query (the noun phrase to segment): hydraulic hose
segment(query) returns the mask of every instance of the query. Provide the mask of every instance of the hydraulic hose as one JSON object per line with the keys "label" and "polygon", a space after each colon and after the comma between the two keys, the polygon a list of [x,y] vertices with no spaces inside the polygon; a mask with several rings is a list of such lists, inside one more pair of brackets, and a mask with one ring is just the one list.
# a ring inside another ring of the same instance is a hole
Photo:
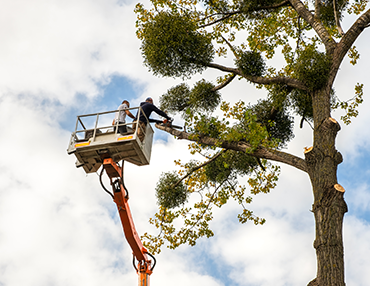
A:
{"label": "hydraulic hose", "polygon": [[102,168],[102,169],[99,176],[100,183],[105,192],[107,192],[112,198],[114,201],[114,196],[110,191],[106,189],[102,181],[102,177],[104,170],[104,168]]}

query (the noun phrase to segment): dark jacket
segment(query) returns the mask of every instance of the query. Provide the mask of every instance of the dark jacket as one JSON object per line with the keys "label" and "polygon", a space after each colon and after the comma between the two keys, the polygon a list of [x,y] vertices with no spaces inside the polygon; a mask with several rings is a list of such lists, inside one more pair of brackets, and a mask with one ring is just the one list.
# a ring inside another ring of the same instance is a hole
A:
{"label": "dark jacket", "polygon": [[[159,115],[166,118],[166,119],[170,120],[170,117],[164,112],[158,108],[154,105],[148,102],[141,102],[140,105],[145,116],[141,113],[140,114],[139,121],[145,122],[146,124],[147,120],[146,119],[147,117],[149,120],[149,122],[157,122],[158,120],[151,119],[150,120],[150,116],[153,111]],[[136,118],[137,120],[137,116],[136,114]],[[146,118],[145,117],[146,115]]]}

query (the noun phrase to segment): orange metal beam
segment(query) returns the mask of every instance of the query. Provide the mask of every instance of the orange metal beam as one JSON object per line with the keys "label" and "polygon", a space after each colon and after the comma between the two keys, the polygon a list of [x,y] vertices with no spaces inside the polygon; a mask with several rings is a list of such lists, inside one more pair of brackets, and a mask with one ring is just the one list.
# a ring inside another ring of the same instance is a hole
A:
{"label": "orange metal beam", "polygon": [[105,169],[113,187],[114,194],[114,202],[116,203],[122,224],[125,236],[131,248],[136,259],[139,261],[137,269],[139,276],[139,286],[149,286],[149,276],[152,272],[151,263],[152,262],[149,258],[147,254],[148,252],[143,245],[138,234],[137,234],[129,206],[127,192],[124,187],[121,179],[119,182],[119,189],[113,186],[114,185],[113,178],[121,178],[122,170],[113,160],[112,158],[106,158],[103,162],[104,169]]}

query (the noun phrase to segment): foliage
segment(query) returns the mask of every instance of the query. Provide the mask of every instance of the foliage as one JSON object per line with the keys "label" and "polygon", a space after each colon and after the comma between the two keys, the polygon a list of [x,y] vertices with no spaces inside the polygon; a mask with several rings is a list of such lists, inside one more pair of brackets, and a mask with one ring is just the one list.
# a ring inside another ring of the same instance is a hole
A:
{"label": "foliage", "polygon": [[355,87],[355,96],[351,99],[347,101],[341,101],[337,98],[337,102],[333,104],[332,108],[334,109],[338,109],[339,107],[347,112],[345,115],[341,116],[341,120],[348,126],[351,122],[351,118],[353,117],[357,117],[359,113],[357,109],[359,105],[363,102],[363,86],[365,85],[358,83]]}
{"label": "foliage", "polygon": [[358,15],[364,11],[369,1],[370,0],[354,0],[350,5],[348,9],[348,13],[350,14],[354,13],[352,14]]}
{"label": "foliage", "polygon": [[215,108],[219,105],[221,98],[220,94],[212,83],[201,80],[196,83],[191,90],[185,83],[182,83],[169,89],[165,94],[160,97],[160,103],[161,109],[166,110],[172,113],[180,113],[183,118],[187,118],[189,114],[198,113],[209,113],[215,110]]}
{"label": "foliage", "polygon": [[[167,248],[174,249],[185,243],[192,246],[196,244],[196,240],[202,237],[212,237],[214,234],[210,227],[210,223],[213,218],[212,207],[223,207],[231,198],[243,207],[237,217],[240,223],[246,223],[250,220],[257,225],[266,223],[264,219],[254,215],[254,212],[245,207],[253,201],[252,195],[256,195],[260,193],[268,193],[276,186],[276,182],[280,171],[279,167],[270,165],[265,159],[261,162],[268,171],[258,171],[255,164],[256,159],[239,152],[228,151],[221,153],[228,162],[232,162],[235,158],[240,163],[234,163],[226,168],[222,161],[221,156],[216,158],[220,160],[214,164],[228,170],[223,178],[219,174],[210,172],[210,167],[198,168],[200,162],[192,162],[189,164],[181,164],[180,160],[175,163],[183,168],[178,173],[184,176],[184,172],[192,174],[186,179],[186,184],[189,188],[189,194],[194,196],[198,195],[200,199],[193,207],[185,207],[173,209],[168,209],[161,205],[158,211],[153,218],[149,222],[161,230],[157,236],[147,233],[143,234],[144,245],[152,254],[160,253],[162,245],[167,241]],[[234,172],[239,173],[248,172],[251,176],[247,183],[252,190],[248,193],[246,186],[238,185],[235,177],[229,175]],[[180,227],[175,221],[182,218],[182,224]],[[246,167],[245,161],[252,164],[248,167]],[[210,177],[206,176],[210,173]]]}
{"label": "foliage", "polygon": [[[320,13],[320,17],[322,21],[326,26],[331,27],[335,26],[335,13],[337,13],[337,17],[342,20],[344,10],[345,10],[349,2],[348,0],[323,0],[324,1],[321,1]],[[334,1],[335,1],[335,6],[337,7],[334,7]]]}
{"label": "foliage", "polygon": [[360,56],[357,50],[356,51],[356,46],[353,46],[349,51],[348,55],[351,60],[350,63],[353,65],[357,64],[357,62],[360,57]]}
{"label": "foliage", "polygon": [[178,207],[186,202],[188,197],[187,187],[181,182],[179,177],[176,173],[172,172],[162,173],[161,177],[160,177],[156,187],[156,195],[159,205],[166,208],[173,208]]}
{"label": "foliage", "polygon": [[257,116],[257,121],[263,125],[266,129],[270,137],[275,139],[279,141],[279,147],[287,146],[285,145],[294,137],[293,130],[293,126],[294,124],[293,119],[287,112],[286,108],[280,107],[275,106],[273,102],[266,100],[260,100],[256,105],[250,106],[251,112]]}
{"label": "foliage", "polygon": [[311,119],[313,118],[313,114],[312,99],[309,93],[300,90],[294,89],[291,93],[289,97],[296,113],[297,114],[307,119]]}
{"label": "foliage", "polygon": [[[347,113],[341,118],[347,125],[358,113],[358,106],[362,102],[363,85],[356,85],[354,98],[344,102],[334,96],[332,85],[335,76],[330,78],[339,68],[335,61],[339,56],[333,51],[337,47],[346,47],[351,63],[356,64],[360,57],[356,47],[345,43],[337,44],[343,37],[339,23],[346,12],[358,14],[364,11],[369,0],[327,0],[319,1],[247,0],[232,1],[218,0],[151,0],[153,5],[148,11],[141,3],[136,6],[138,35],[142,42],[141,47],[145,63],[155,75],[171,77],[189,78],[196,73],[201,73],[208,67],[224,73],[217,78],[217,86],[203,79],[190,86],[184,82],[170,88],[160,98],[161,108],[173,114],[180,114],[185,121],[191,153],[203,157],[204,161],[194,160],[183,164],[176,160],[181,171],[164,174],[157,185],[157,192],[160,208],[150,222],[161,230],[158,236],[145,233],[146,245],[152,252],[158,252],[165,241],[171,249],[183,244],[194,245],[199,237],[211,237],[212,206],[221,207],[232,198],[240,205],[241,210],[237,217],[242,224],[251,221],[257,224],[264,224],[264,219],[258,217],[246,206],[252,202],[252,196],[261,193],[267,193],[275,187],[280,169],[257,154],[261,149],[277,155],[294,136],[293,129],[294,116],[298,116],[300,120],[312,121],[322,106],[327,105],[325,112],[340,108]],[[220,91],[235,78],[243,79],[267,90],[267,96],[254,103],[241,91],[239,101],[233,104],[229,103],[222,98]],[[245,146],[245,151],[237,151],[223,146]],[[323,102],[313,105],[314,96],[320,96]],[[277,62],[279,68],[266,65]],[[281,56],[278,61],[274,61],[276,55]],[[175,184],[179,191],[172,191]],[[195,204],[185,203],[188,199]],[[223,58],[233,58],[228,62]]]}
{"label": "foliage", "polygon": [[188,85],[184,83],[182,83],[169,89],[165,94],[160,97],[160,107],[161,109],[174,114],[178,112],[181,112],[185,110],[189,107],[190,107],[190,90]]}
{"label": "foliage", "polygon": [[180,76],[185,78],[195,73],[203,71],[205,67],[213,58],[214,53],[210,38],[206,35],[196,31],[197,25],[189,19],[188,15],[181,15],[175,12],[160,12],[152,19],[143,25],[142,38],[143,40],[141,48],[144,59],[144,63],[157,75],[176,77]]}
{"label": "foliage", "polygon": [[238,175],[249,175],[254,170],[258,167],[257,159],[243,152],[237,152],[228,150],[215,160],[208,164],[204,167],[206,176],[209,181],[215,183],[221,183],[227,180],[236,180]]}
{"label": "foliage", "polygon": [[248,76],[261,76],[265,73],[266,66],[260,54],[256,52],[250,51],[245,51],[247,52],[242,52],[239,56],[235,61],[235,62],[237,66],[243,73],[244,74]]}
{"label": "foliage", "polygon": [[307,47],[301,51],[299,51],[299,55],[294,66],[294,70],[296,77],[300,80],[305,83],[309,90],[313,91],[322,88],[326,84],[329,74],[331,61],[330,57],[323,53],[316,50],[314,45],[312,45]]}

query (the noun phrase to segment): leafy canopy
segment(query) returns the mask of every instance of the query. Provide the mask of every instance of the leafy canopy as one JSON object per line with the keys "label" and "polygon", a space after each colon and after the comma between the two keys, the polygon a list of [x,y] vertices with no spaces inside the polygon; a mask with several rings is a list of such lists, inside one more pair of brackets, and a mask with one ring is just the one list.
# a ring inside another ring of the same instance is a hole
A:
{"label": "leafy canopy", "polygon": [[[313,96],[321,92],[327,93],[332,109],[341,108],[346,112],[342,119],[347,124],[358,114],[357,107],[362,101],[363,85],[359,84],[355,87],[355,97],[344,102],[335,96],[330,76],[336,64],[333,51],[333,42],[341,40],[343,33],[340,22],[345,13],[360,14],[366,7],[368,1],[362,0],[289,1],[285,0],[151,0],[152,6],[148,9],[141,4],[136,5],[137,21],[137,34],[142,43],[141,49],[145,64],[156,76],[188,78],[211,67],[222,74],[212,82],[203,79],[191,86],[184,82],[170,88],[160,98],[161,108],[173,114],[179,114],[185,120],[187,139],[191,141],[188,148],[192,154],[198,154],[204,160],[193,160],[187,163],[174,161],[179,171],[163,173],[156,187],[159,211],[150,222],[162,230],[158,236],[145,233],[146,245],[151,252],[158,252],[166,240],[169,248],[175,248],[184,243],[194,245],[199,237],[213,235],[210,225],[212,218],[212,207],[221,207],[232,199],[242,206],[238,218],[241,223],[252,221],[257,224],[263,224],[265,220],[255,215],[247,206],[252,202],[254,195],[270,192],[275,186],[280,170],[257,152],[265,150],[276,155],[294,137],[293,128],[294,117],[301,118],[301,128],[304,122],[314,122]],[[266,88],[267,96],[256,103],[249,103],[247,97],[233,105],[222,99],[220,90],[237,78],[256,84],[256,88]],[[360,56],[354,45],[348,52],[351,64],[356,64]],[[284,61],[278,68],[270,66],[275,56]],[[218,60],[223,63],[225,57],[230,59],[227,65],[216,64]],[[195,202],[192,207],[188,206],[188,201]]]}

